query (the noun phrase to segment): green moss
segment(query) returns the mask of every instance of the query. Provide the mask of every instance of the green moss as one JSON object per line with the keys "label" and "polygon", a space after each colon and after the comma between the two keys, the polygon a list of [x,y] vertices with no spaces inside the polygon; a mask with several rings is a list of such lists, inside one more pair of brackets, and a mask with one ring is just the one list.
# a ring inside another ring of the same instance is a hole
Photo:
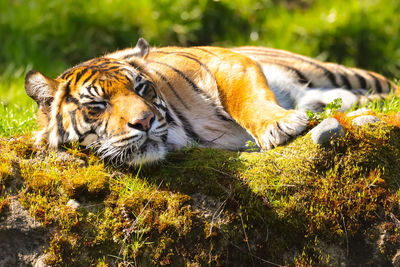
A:
{"label": "green moss", "polygon": [[12,175],[12,169],[10,165],[6,160],[5,158],[1,157],[0,158],[0,185],[4,185],[7,181]]}
{"label": "green moss", "polygon": [[[339,118],[348,131],[346,135],[324,147],[313,144],[308,134],[284,146],[264,153],[231,152],[209,149],[193,148],[169,154],[166,161],[157,166],[146,167],[139,172],[135,169],[114,170],[100,161],[89,151],[82,151],[76,146],[66,148],[66,152],[49,152],[33,148],[29,139],[22,137],[15,140],[11,147],[7,139],[0,140],[0,147],[6,149],[1,166],[9,180],[15,179],[18,174],[25,183],[24,190],[19,193],[19,201],[42,223],[55,229],[49,249],[47,262],[53,265],[78,263],[89,265],[97,264],[178,265],[192,264],[205,265],[227,265],[239,262],[261,264],[268,262],[279,264],[333,264],[338,262],[333,253],[320,244],[332,243],[339,249],[346,250],[359,236],[372,231],[376,225],[386,224],[394,220],[391,214],[398,214],[400,165],[400,128],[381,123],[369,128],[354,128],[343,118]],[[389,258],[399,241],[396,225],[392,223],[389,238],[382,249]],[[70,199],[77,199],[81,205],[76,211],[67,204]],[[374,238],[366,236],[367,241]]]}
{"label": "green moss", "polygon": [[74,198],[80,198],[82,195],[94,197],[105,196],[109,191],[109,174],[104,169],[103,163],[98,165],[91,165],[87,167],[83,170],[78,166],[69,166],[62,174],[64,178],[62,181],[63,187],[67,193],[69,197]]}

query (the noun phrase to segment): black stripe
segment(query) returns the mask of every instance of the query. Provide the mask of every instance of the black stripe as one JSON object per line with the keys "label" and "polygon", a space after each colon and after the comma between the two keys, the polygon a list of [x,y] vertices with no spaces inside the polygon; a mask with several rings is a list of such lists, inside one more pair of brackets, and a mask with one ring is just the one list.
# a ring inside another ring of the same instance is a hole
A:
{"label": "black stripe", "polygon": [[80,105],[79,101],[70,94],[70,85],[71,81],[67,81],[69,82],[67,83],[65,88],[66,102],[69,103],[73,103],[78,106]]}
{"label": "black stripe", "polygon": [[279,123],[275,123],[275,124],[278,129],[279,130],[285,134],[290,137],[292,137],[294,136],[289,133],[284,131],[281,127]]}
{"label": "black stripe", "polygon": [[[322,70],[331,83],[336,87],[340,87],[336,80],[336,78],[334,74],[329,70],[325,67],[317,63],[312,61],[312,60],[302,56],[293,54],[287,54],[277,51],[279,54],[274,53],[275,51],[270,52],[262,51],[254,51],[248,50],[248,54],[262,55],[272,57],[289,58],[293,58],[301,61],[311,65],[317,68]],[[245,51],[241,53],[247,55]],[[241,49],[236,50],[241,52]]]}
{"label": "black stripe", "polygon": [[101,71],[106,72],[117,69],[120,69],[122,67],[120,66],[113,66],[106,68],[102,68]]}
{"label": "black stripe", "polygon": [[166,126],[168,124],[165,122],[161,124],[155,129],[158,129]]}
{"label": "black stripe", "polygon": [[[360,86],[360,89],[367,89],[367,82],[365,78],[361,75],[358,73],[356,69],[344,66],[339,65],[342,67],[351,72],[352,72],[352,73],[357,79]],[[356,87],[351,87],[354,88]]]}
{"label": "black stripe", "polygon": [[313,86],[312,82],[307,78],[305,74],[304,74],[299,70],[293,67],[287,66],[286,67],[286,68],[294,72],[298,78],[298,80],[301,84],[302,83],[308,84],[308,87],[312,88]]}
{"label": "black stripe", "polygon": [[262,60],[256,60],[254,61],[259,62],[272,65],[277,65],[287,69],[294,72],[298,78],[298,81],[303,84],[307,84],[307,87],[312,88],[314,87],[313,83],[299,70],[295,68],[283,63],[283,62],[272,61],[268,61],[264,60],[260,59]]}
{"label": "black stripe", "polygon": [[90,86],[88,87],[87,88],[87,92],[88,92],[90,96],[95,97],[97,96],[93,94],[91,90],[91,88],[94,86]]}
{"label": "black stripe", "polygon": [[70,112],[70,114],[72,125],[75,131],[76,132],[77,132],[80,137],[82,135],[82,132],[81,134],[77,126],[76,115],[76,110],[74,110]]}
{"label": "black stripe", "polygon": [[[358,80],[358,81],[362,86],[363,80],[363,78],[350,68],[339,64],[332,63],[330,64],[335,64],[340,71],[337,71],[338,75],[341,77],[343,84],[344,82],[345,87],[343,86],[344,88],[347,87],[347,89],[353,89],[357,87],[355,85],[354,87],[348,78],[350,76],[355,76]],[[346,71],[352,72],[349,74]],[[365,79],[364,82],[365,84]],[[363,87],[359,87],[361,88]]]}
{"label": "black stripe", "polygon": [[107,59],[103,58],[98,61],[101,62],[101,63],[97,65],[97,67],[101,67],[102,68],[107,66],[111,64],[114,64],[116,63],[114,62],[111,63],[110,60],[105,60]]}
{"label": "black stripe", "polygon": [[374,78],[375,82],[376,90],[378,93],[382,93],[383,91],[380,81],[375,77]]}
{"label": "black stripe", "polygon": [[74,71],[70,70],[68,71],[67,71],[63,74],[61,76],[62,79],[67,79],[74,73],[72,72]]}
{"label": "black stripe", "polygon": [[191,49],[197,49],[212,55],[216,57],[220,57],[219,56],[208,50],[202,47],[191,47]]}
{"label": "black stripe", "polygon": [[106,120],[106,122],[104,128],[104,132],[107,132],[108,123],[109,123],[110,118],[109,116]]}
{"label": "black stripe", "polygon": [[354,70],[352,68],[348,68],[354,75],[358,80],[361,89],[368,89],[367,87],[367,83],[366,79],[359,74]]}
{"label": "black stripe", "polygon": [[231,122],[234,121],[230,118],[225,116],[220,110],[216,109],[215,112],[216,116],[220,119],[226,121]]}
{"label": "black stripe", "polygon": [[75,80],[75,84],[79,81],[82,76],[88,71],[88,68],[84,68],[83,70],[79,71],[76,75]]}
{"label": "black stripe", "polygon": [[85,94],[81,93],[80,95],[79,93],[80,98],[87,98],[93,100],[94,98],[90,95]]}
{"label": "black stripe", "polygon": [[84,80],[82,84],[86,84],[97,72],[97,70],[93,70],[92,68],[91,73],[85,80]]}
{"label": "black stripe", "polygon": [[351,84],[346,75],[347,74],[342,73],[338,73],[341,78],[344,85],[344,86],[341,87],[347,87],[347,89],[351,89],[352,88]]}
{"label": "black stripe", "polygon": [[68,95],[66,99],[66,102],[69,103],[74,103],[75,105],[80,106],[80,102],[78,101],[79,100],[70,95]]}
{"label": "black stripe", "polygon": [[172,85],[165,76],[158,71],[156,70],[153,71],[168,85],[168,86],[173,93],[179,100],[184,107],[189,110],[189,108],[186,104],[185,102],[180,96]]}
{"label": "black stripe", "polygon": [[192,126],[190,123],[182,114],[172,107],[171,108],[181,122],[183,126],[183,128],[186,134],[186,136],[195,141],[200,143],[204,143],[204,140],[194,131]]}
{"label": "black stripe", "polygon": [[84,121],[89,124],[94,122],[97,120],[89,118],[85,110],[81,110]]}
{"label": "black stripe", "polygon": [[176,126],[176,122],[175,121],[170,114],[171,113],[167,111],[166,113],[166,117],[165,117],[168,124],[175,124]]}
{"label": "black stripe", "polygon": [[125,59],[124,60],[134,57],[137,57],[137,53],[131,53],[126,55],[121,59]]}
{"label": "black stripe", "polygon": [[167,111],[167,108],[161,105],[156,103],[152,103],[154,106],[158,108],[164,110],[162,111]]}
{"label": "black stripe", "polygon": [[186,81],[193,89],[195,91],[200,94],[202,94],[208,98],[206,99],[210,99],[195,83],[186,76],[183,72],[176,68],[168,64],[162,62],[154,61],[150,61],[149,59],[149,62],[159,64],[167,67],[171,69]]}
{"label": "black stripe", "polygon": [[[108,80],[102,82],[106,82],[107,83],[107,87],[111,87],[113,83],[112,81]],[[115,78],[115,76],[112,77]]]}
{"label": "black stripe", "polygon": [[65,95],[68,97],[70,94],[70,87],[71,81],[68,81],[65,87]]}
{"label": "black stripe", "polygon": [[[133,136],[124,138],[117,141],[119,143],[129,141],[132,139],[133,139],[138,136],[136,135]],[[140,137],[139,141],[141,139]]]}
{"label": "black stripe", "polygon": [[172,52],[158,51],[154,51],[154,53],[171,54],[177,55],[180,56],[185,57],[192,60],[196,62],[208,72],[214,79],[215,81],[215,78],[213,74],[207,66],[202,62],[196,58],[195,58],[193,54],[186,52]]}
{"label": "black stripe", "polygon": [[[100,96],[100,94],[98,90],[97,86],[96,86],[92,84],[89,88],[88,86],[88,91],[91,95],[97,97],[95,96]],[[90,93],[90,89],[93,89],[97,95],[94,95],[91,91]]]}
{"label": "black stripe", "polygon": [[[134,74],[130,71],[129,70],[129,74],[132,75],[130,76],[125,74],[126,73],[121,73],[122,76],[131,83],[133,84],[135,83],[131,76]],[[126,70],[124,69],[124,71],[128,71]],[[121,79],[120,77],[119,81]]]}
{"label": "black stripe", "polygon": [[367,82],[365,78],[358,74],[356,74],[356,76],[360,84],[361,88],[366,89],[367,89]]}
{"label": "black stripe", "polygon": [[[141,75],[138,73],[134,73],[132,70],[125,67],[120,67],[121,71],[123,71],[127,72],[130,76],[125,75],[126,78],[133,82],[133,80],[132,79],[138,75]],[[135,65],[131,62],[128,63],[128,64],[136,69]],[[144,71],[143,73],[145,73]]]}
{"label": "black stripe", "polygon": [[[134,64],[137,63],[133,61],[129,61],[128,64],[132,66],[134,68],[140,73],[144,73],[144,74],[148,75],[148,74],[142,66]],[[137,75],[132,75],[135,76]]]}
{"label": "black stripe", "polygon": [[144,82],[140,84],[133,89],[137,92],[138,92],[142,89],[145,84],[146,86],[146,83]]}
{"label": "black stripe", "polygon": [[378,78],[373,75],[373,74],[367,71],[365,72],[374,80],[375,88],[376,92],[381,93],[382,93],[382,87],[380,82]]}
{"label": "black stripe", "polygon": [[59,137],[62,143],[67,139],[68,135],[65,130],[63,124],[63,119],[60,113],[56,115],[57,125],[57,129]]}

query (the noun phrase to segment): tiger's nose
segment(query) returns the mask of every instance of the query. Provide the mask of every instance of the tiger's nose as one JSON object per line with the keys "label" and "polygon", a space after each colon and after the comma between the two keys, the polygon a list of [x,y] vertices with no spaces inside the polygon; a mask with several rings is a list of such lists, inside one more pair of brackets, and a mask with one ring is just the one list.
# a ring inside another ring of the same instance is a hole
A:
{"label": "tiger's nose", "polygon": [[137,119],[131,123],[129,122],[128,121],[128,126],[134,129],[144,131],[148,131],[150,128],[154,120],[154,115],[153,113],[149,113],[144,116],[145,117],[141,119]]}

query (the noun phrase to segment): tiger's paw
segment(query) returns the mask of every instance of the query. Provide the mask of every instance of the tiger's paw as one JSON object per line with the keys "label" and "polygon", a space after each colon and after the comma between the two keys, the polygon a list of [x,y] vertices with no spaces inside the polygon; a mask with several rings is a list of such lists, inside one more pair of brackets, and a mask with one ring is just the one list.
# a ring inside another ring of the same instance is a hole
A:
{"label": "tiger's paw", "polygon": [[290,139],[301,134],[305,130],[308,123],[309,119],[305,112],[295,111],[291,111],[288,116],[287,116],[282,119],[273,122],[269,124],[264,132],[261,136],[260,140],[261,146],[263,150],[269,150],[283,144]]}

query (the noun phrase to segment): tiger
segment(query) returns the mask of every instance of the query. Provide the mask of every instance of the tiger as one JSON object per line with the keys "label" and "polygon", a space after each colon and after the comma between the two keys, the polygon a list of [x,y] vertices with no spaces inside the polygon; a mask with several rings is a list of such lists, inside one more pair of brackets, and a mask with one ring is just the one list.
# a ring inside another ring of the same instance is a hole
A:
{"label": "tiger", "polygon": [[245,149],[248,141],[255,142],[262,151],[270,150],[303,133],[310,123],[306,111],[319,111],[334,99],[339,98],[343,99],[342,108],[347,109],[357,103],[370,91],[380,96],[398,90],[397,86],[381,75],[373,72],[320,61],[284,50],[251,46],[228,48],[209,46],[179,47],[151,47],[145,39],[140,38],[135,47],[116,51],[81,63],[66,70],[56,78],[50,78],[37,71],[30,70],[25,77],[25,91],[38,105],[38,130],[35,135],[35,144],[45,143],[49,148],[57,148],[65,144],[76,142],[85,147],[93,148],[100,157],[116,164],[135,166],[157,162],[165,158],[168,152],[192,145],[238,151]]}

